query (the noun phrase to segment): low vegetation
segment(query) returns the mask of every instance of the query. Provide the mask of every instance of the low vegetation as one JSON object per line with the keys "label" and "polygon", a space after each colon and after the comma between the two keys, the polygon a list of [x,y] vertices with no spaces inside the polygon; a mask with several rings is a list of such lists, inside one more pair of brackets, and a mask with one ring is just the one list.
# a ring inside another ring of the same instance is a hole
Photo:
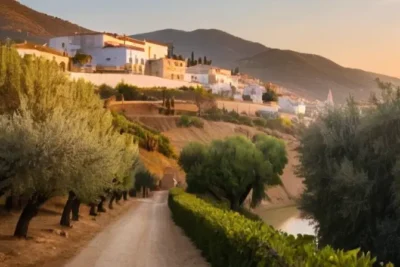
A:
{"label": "low vegetation", "polygon": [[381,261],[386,262],[390,261],[400,266],[400,233],[399,229],[400,217],[400,186],[399,174],[400,166],[399,151],[400,129],[400,87],[378,81],[382,91],[380,98],[372,97],[371,105],[369,109],[360,110],[351,98],[345,107],[328,110],[301,135],[299,152],[300,158],[299,174],[305,178],[306,189],[300,201],[302,211],[312,220],[316,223],[318,242],[323,245],[329,244],[336,248],[345,249],[353,249],[360,246],[363,251],[369,251]]}
{"label": "low vegetation", "polygon": [[[365,254],[356,249],[346,252],[335,250],[328,246],[318,249],[313,236],[304,236],[300,235],[296,237],[278,231],[260,221],[250,220],[238,213],[220,209],[190,194],[186,193],[181,189],[176,188],[170,191],[168,203],[174,220],[203,252],[206,257],[213,267],[269,266],[286,267],[292,266],[349,267],[372,267],[376,261],[369,253]],[[393,265],[387,265],[387,267],[393,267]]]}
{"label": "low vegetation", "polygon": [[191,126],[198,128],[202,128],[204,127],[204,123],[200,118],[192,116],[184,115],[182,115],[179,119],[178,124],[177,122],[178,127],[193,127]]}
{"label": "low vegetation", "polygon": [[213,107],[204,112],[202,118],[213,121],[222,121],[237,124],[250,126],[254,126],[271,129],[290,134],[294,134],[294,128],[293,124],[290,119],[282,117],[269,116],[259,113],[255,114],[259,117],[253,118],[248,116],[244,114],[240,114],[233,110],[228,112],[226,109],[220,109]]}
{"label": "low vegetation", "polygon": [[113,123],[116,128],[122,133],[128,133],[134,136],[134,137],[138,142],[140,147],[149,151],[157,151],[166,156],[166,157],[175,158],[176,156],[172,146],[168,138],[159,132],[148,127],[138,122],[134,122],[127,119],[124,115],[113,112]]}
{"label": "low vegetation", "polygon": [[198,194],[209,194],[219,201],[229,200],[230,208],[237,211],[241,208],[248,195],[251,193],[251,206],[254,207],[260,203],[266,197],[265,187],[275,185],[281,184],[280,176],[287,162],[286,152],[284,143],[279,139],[262,134],[255,136],[252,141],[244,137],[233,137],[222,140],[213,141],[209,146],[198,143],[190,143],[182,150],[179,160],[181,167],[185,170],[188,187],[187,191]]}

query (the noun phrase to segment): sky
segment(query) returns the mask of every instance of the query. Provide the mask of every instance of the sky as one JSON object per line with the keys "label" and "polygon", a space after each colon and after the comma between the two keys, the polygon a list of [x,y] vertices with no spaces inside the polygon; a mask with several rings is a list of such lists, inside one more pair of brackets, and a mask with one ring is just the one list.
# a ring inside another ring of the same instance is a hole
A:
{"label": "sky", "polygon": [[188,0],[72,0],[65,1],[43,0],[20,0],[20,2],[39,11],[71,21],[92,30],[114,32],[124,34],[134,34],[170,28],[189,31],[201,28],[210,29],[219,29],[245,39],[262,43],[268,47],[294,50],[300,52],[316,54],[326,57],[345,67],[357,68],[393,76],[400,77],[400,0],[245,0],[204,0],[200,1]]}

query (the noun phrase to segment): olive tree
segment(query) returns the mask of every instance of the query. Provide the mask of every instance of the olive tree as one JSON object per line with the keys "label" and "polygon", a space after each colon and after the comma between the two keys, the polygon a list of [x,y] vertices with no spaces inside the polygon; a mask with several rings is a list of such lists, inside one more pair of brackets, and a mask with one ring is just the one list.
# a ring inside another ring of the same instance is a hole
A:
{"label": "olive tree", "polygon": [[184,148],[181,154],[179,162],[187,174],[188,191],[201,194],[210,194],[219,200],[229,200],[231,209],[238,210],[251,191],[251,204],[253,207],[259,204],[262,199],[266,197],[265,191],[266,186],[280,184],[279,173],[280,175],[287,161],[285,147],[283,143],[275,138],[271,137],[264,137],[260,135],[256,137],[254,144],[251,140],[240,136],[214,141],[208,146],[197,144],[190,144]]}
{"label": "olive tree", "polygon": [[348,250],[360,247],[365,251],[370,251],[381,261],[391,261],[396,265],[400,264],[400,256],[398,252],[400,248],[399,216],[400,184],[399,180],[400,152],[399,148],[400,132],[400,88],[386,83],[378,82],[383,91],[381,97],[374,97],[370,108],[366,110],[360,110],[351,98],[345,107],[329,110],[324,114],[303,133],[299,150],[300,160],[299,172],[305,179],[306,188],[301,198],[301,209],[315,224],[320,244]]}
{"label": "olive tree", "polygon": [[89,202],[98,197],[101,192],[113,186],[113,180],[119,180],[131,170],[137,157],[137,146],[130,135],[121,134],[113,125],[111,113],[103,109],[103,104],[96,95],[93,85],[80,80],[71,82],[59,69],[56,63],[33,57],[20,58],[13,48],[0,46],[0,93],[3,97],[0,101],[1,130],[0,135],[1,142],[0,171],[0,192],[9,191],[18,196],[22,195],[30,199],[23,211],[15,231],[15,236],[26,236],[30,220],[35,216],[40,206],[52,196],[70,194],[60,224],[68,225],[72,205],[76,219],[78,215],[80,201]]}

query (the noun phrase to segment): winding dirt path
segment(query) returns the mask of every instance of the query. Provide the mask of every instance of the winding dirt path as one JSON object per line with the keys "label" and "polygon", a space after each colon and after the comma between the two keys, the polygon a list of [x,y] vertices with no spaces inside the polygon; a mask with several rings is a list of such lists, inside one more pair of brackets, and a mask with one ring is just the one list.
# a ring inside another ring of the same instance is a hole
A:
{"label": "winding dirt path", "polygon": [[170,216],[170,212],[167,203],[168,192],[155,192],[153,198],[141,200],[139,207],[134,207],[129,211],[122,218],[111,225],[93,239],[78,255],[65,265],[67,267],[85,267],[89,266],[98,267],[114,266],[123,267],[207,267],[209,265],[191,242],[184,234],[182,230],[175,225]]}

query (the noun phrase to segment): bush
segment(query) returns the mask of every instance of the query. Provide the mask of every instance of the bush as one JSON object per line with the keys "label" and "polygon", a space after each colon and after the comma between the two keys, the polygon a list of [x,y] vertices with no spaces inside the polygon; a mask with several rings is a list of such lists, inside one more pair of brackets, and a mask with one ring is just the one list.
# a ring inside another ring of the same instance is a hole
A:
{"label": "bush", "polygon": [[117,96],[118,94],[117,90],[116,90],[112,87],[108,85],[104,84],[103,84],[99,86],[98,91],[99,94],[101,99],[107,99],[113,96]]}
{"label": "bush", "polygon": [[261,267],[272,266],[292,266],[347,267],[368,266],[372,267],[375,261],[369,254],[360,253],[358,249],[346,252],[333,250],[330,246],[318,250],[312,236],[300,235],[296,237],[278,231],[260,221],[255,221],[247,219],[238,213],[220,209],[192,195],[186,193],[181,189],[175,188],[170,191],[168,202],[174,220],[203,252],[206,257],[213,267],[230,267],[253,266]]}
{"label": "bush", "polygon": [[250,117],[244,116],[240,116],[238,120],[240,124],[246,125],[249,126],[253,126],[253,122]]}
{"label": "bush", "polygon": [[168,138],[160,133],[145,126],[137,122],[130,121],[124,116],[120,114],[113,112],[113,123],[116,128],[122,133],[126,132],[132,134],[138,142],[140,147],[145,149],[149,151],[157,151],[166,156],[166,157],[175,158],[176,156]]}
{"label": "bush", "polygon": [[189,127],[193,126],[197,128],[202,128],[204,127],[204,123],[200,118],[196,117],[189,116],[185,115],[182,115],[179,120],[177,124],[180,127]]}
{"label": "bush", "polygon": [[261,118],[257,118],[253,120],[253,124],[257,126],[264,127],[268,126],[267,125],[267,121],[265,119]]}

